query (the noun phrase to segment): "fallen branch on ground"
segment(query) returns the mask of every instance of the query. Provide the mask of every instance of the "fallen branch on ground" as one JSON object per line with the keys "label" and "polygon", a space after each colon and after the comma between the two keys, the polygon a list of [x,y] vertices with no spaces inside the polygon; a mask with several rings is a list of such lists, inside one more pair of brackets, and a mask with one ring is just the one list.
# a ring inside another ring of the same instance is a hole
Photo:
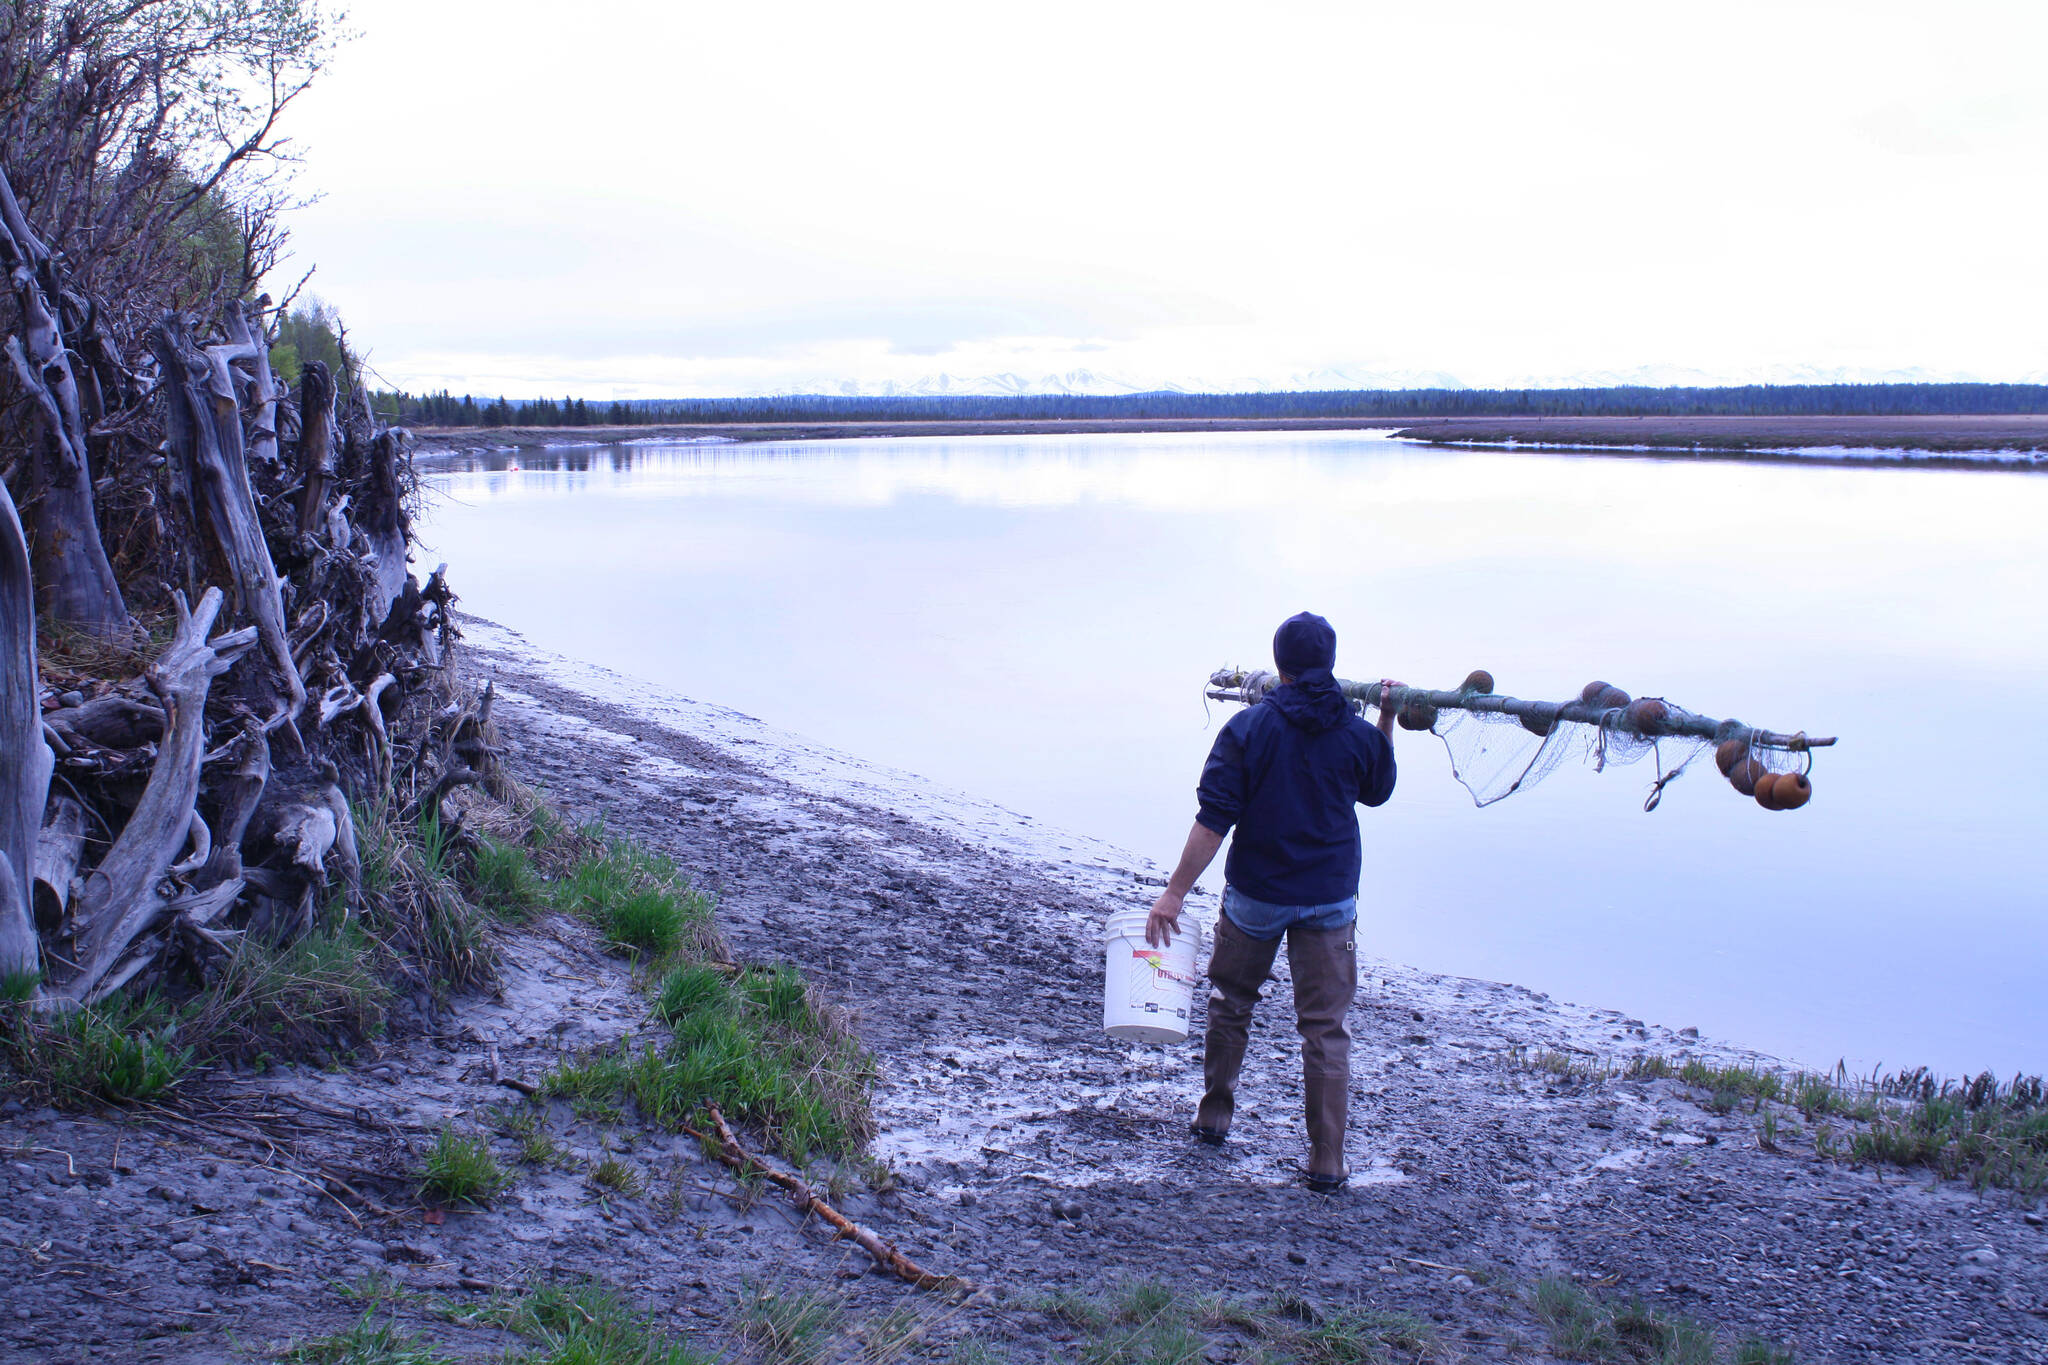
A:
{"label": "fallen branch on ground", "polygon": [[775,1169],[743,1148],[716,1106],[711,1106],[708,1111],[717,1131],[715,1138],[685,1126],[684,1131],[704,1144],[724,1164],[741,1174],[759,1176],[789,1192],[796,1207],[815,1214],[834,1228],[838,1236],[855,1242],[880,1266],[919,1289],[972,1293],[975,1285],[956,1275],[934,1275],[900,1253],[893,1245],[839,1213],[800,1178]]}

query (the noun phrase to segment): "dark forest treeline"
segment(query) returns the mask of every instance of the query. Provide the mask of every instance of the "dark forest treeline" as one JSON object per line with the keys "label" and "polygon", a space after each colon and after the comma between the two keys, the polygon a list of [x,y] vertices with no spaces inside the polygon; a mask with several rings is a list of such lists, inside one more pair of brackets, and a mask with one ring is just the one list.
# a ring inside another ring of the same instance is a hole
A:
{"label": "dark forest treeline", "polygon": [[1250,418],[1407,419],[1434,416],[1913,416],[1967,414],[2002,415],[2048,413],[2048,384],[1935,383],[1931,384],[1752,385],[1731,387],[1375,390],[1271,393],[897,397],[802,395],[742,398],[592,402],[581,399],[510,401],[441,394],[379,393],[373,401],[383,416],[412,426],[547,427],[842,421],[979,420],[983,421]]}

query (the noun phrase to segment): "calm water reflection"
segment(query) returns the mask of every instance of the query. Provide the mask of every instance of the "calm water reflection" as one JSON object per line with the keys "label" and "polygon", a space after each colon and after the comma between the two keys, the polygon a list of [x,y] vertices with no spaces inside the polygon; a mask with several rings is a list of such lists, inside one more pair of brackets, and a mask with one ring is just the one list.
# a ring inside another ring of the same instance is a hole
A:
{"label": "calm water reflection", "polygon": [[844,442],[704,448],[602,447],[436,475],[426,534],[472,610],[520,629],[542,646],[628,672],[1170,861],[1192,815],[1192,784],[1222,708],[1205,712],[1199,682],[1223,663],[1262,663],[1274,623],[1302,607],[1328,614],[1340,631],[1340,673],[1448,686],[1483,665],[1514,695],[1562,698],[1596,676],[1713,714],[1844,737],[1817,765],[1815,801],[1798,814],[1763,813],[1698,766],[1643,815],[1647,768],[1563,772],[1533,792],[1475,811],[1433,737],[1401,734],[1402,785],[1392,805],[1367,815],[1363,947],[1428,968],[1510,981],[1823,1064],[2039,1069],[2048,1064],[2043,763],[2048,759],[2048,476],[1424,451],[1369,436],[1277,433]]}

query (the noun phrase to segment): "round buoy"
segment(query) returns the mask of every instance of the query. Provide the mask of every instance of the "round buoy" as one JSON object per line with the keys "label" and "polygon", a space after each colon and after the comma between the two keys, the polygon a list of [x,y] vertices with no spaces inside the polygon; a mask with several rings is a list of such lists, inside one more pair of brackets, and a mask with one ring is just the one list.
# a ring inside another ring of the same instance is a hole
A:
{"label": "round buoy", "polygon": [[1758,760],[1754,756],[1742,758],[1729,772],[1728,778],[1732,786],[1744,797],[1754,797],[1760,779],[1769,775],[1769,770]]}
{"label": "round buoy", "polygon": [[1430,731],[1436,722],[1438,714],[1437,708],[1426,703],[1411,703],[1400,710],[1397,717],[1398,723],[1402,728],[1412,731]]}
{"label": "round buoy", "polygon": [[1604,709],[1610,710],[1625,708],[1631,703],[1630,695],[1622,689],[1609,685],[1595,700],[1595,704]]}
{"label": "round buoy", "polygon": [[1776,799],[1776,787],[1782,779],[1778,774],[1766,772],[1754,784],[1754,798],[1761,807],[1767,810],[1779,810],[1783,808]]}
{"label": "round buoy", "polygon": [[1778,776],[1773,786],[1772,794],[1779,810],[1793,810],[1802,807],[1810,800],[1812,789],[1810,779],[1802,773],[1786,773]]}
{"label": "round buoy", "polygon": [[1479,694],[1492,694],[1495,685],[1493,677],[1487,670],[1479,669],[1470,673],[1461,686],[1461,691]]}
{"label": "round buoy", "polygon": [[1661,700],[1652,698],[1642,698],[1629,703],[1626,707],[1623,718],[1626,724],[1643,734],[1654,734],[1662,731],[1669,716],[1668,706]]}
{"label": "round buoy", "polygon": [[1746,741],[1738,739],[1730,739],[1723,742],[1717,747],[1715,755],[1716,765],[1724,777],[1729,775],[1737,763],[1748,755],[1749,747]]}
{"label": "round buoy", "polygon": [[1558,717],[1553,713],[1545,715],[1522,715],[1517,718],[1524,729],[1535,735],[1547,737],[1554,730]]}
{"label": "round buoy", "polygon": [[1596,680],[1587,684],[1581,691],[1580,700],[1588,705],[1595,704],[1601,696],[1609,690],[1610,685],[1601,680]]}

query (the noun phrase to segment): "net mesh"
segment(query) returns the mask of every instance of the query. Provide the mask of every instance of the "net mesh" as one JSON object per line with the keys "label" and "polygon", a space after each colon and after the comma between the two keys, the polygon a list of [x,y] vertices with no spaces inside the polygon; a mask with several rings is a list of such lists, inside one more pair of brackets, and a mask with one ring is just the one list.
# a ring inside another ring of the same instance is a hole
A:
{"label": "net mesh", "polygon": [[1430,730],[1446,745],[1454,776],[1483,808],[1538,783],[1569,762],[1587,763],[1597,771],[1633,765],[1651,758],[1655,776],[1647,805],[1653,809],[1665,785],[1678,777],[1696,759],[1713,749],[1712,741],[1679,737],[1648,738],[1595,724],[1556,721],[1541,735],[1512,715],[1442,710]]}
{"label": "net mesh", "polygon": [[[1570,762],[1585,765],[1598,772],[1650,762],[1652,772],[1643,809],[1656,810],[1666,787],[1705,757],[1707,773],[1727,778],[1746,796],[1749,789],[1729,768],[1748,764],[1749,786],[1760,785],[1760,774],[1808,773],[1814,745],[1832,744],[1834,740],[1777,734],[1696,714],[1663,698],[1633,699],[1603,683],[1590,684],[1577,702],[1544,703],[1494,697],[1488,675],[1475,673],[1464,689],[1451,693],[1402,688],[1391,695],[1405,729],[1430,731],[1445,744],[1455,778],[1482,808],[1536,785]],[[1212,675],[1210,697],[1252,703],[1278,684],[1278,676],[1267,671],[1226,669]],[[1359,715],[1373,715],[1368,697],[1378,700],[1378,685],[1342,682]]]}

